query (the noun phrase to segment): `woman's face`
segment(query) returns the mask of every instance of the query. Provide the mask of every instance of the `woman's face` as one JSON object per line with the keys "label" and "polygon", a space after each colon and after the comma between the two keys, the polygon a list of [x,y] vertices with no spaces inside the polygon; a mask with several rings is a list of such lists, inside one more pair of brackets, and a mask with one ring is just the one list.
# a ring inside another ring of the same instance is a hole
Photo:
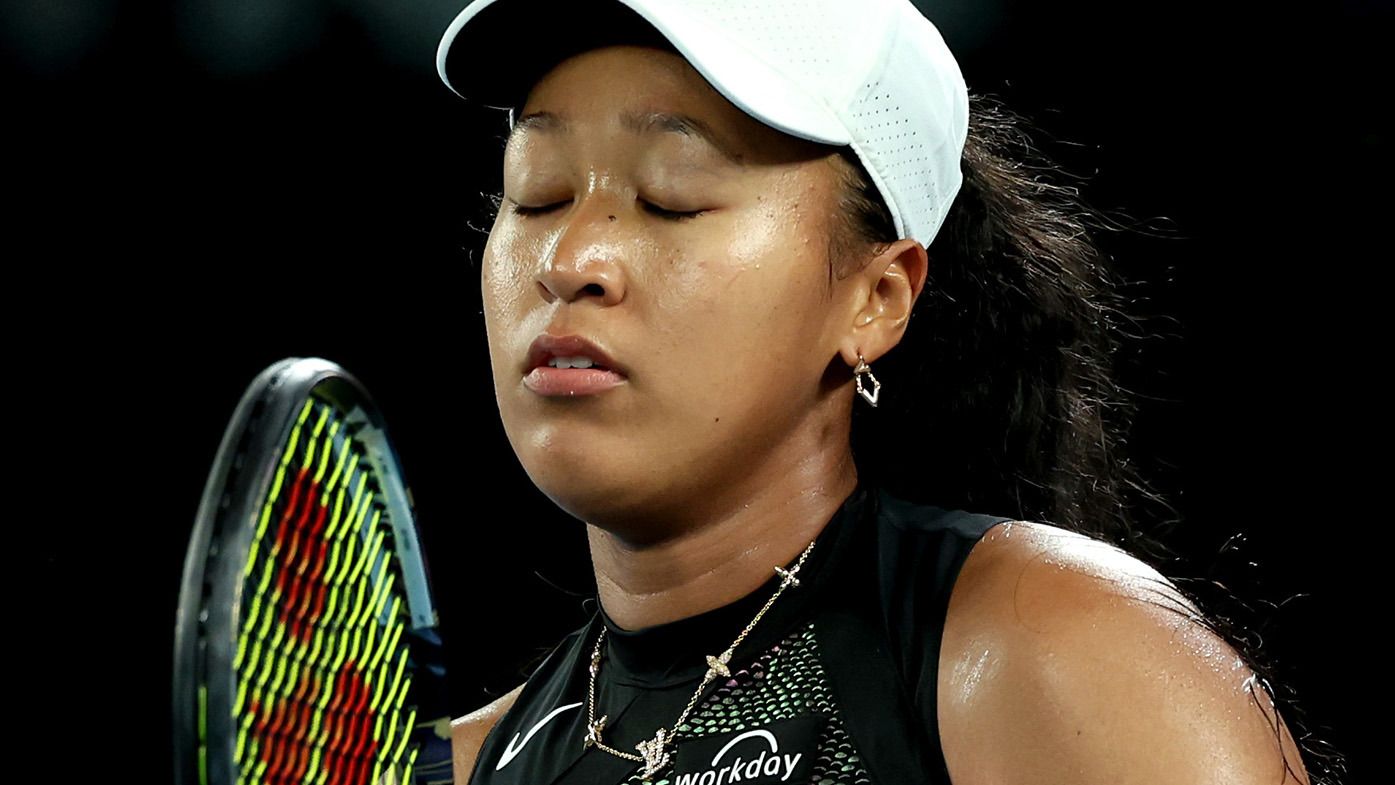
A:
{"label": "woman's face", "polygon": [[[498,406],[508,438],[533,482],[558,505],[581,520],[640,538],[657,526],[678,526],[723,494],[737,493],[780,472],[798,472],[800,459],[847,414],[851,369],[858,348],[848,341],[859,299],[843,280],[829,283],[829,238],[837,193],[834,149],[785,135],[748,116],[712,88],[680,55],[647,46],[609,46],[573,56],[549,72],[532,88],[504,154],[504,200],[482,256],[482,295]],[[531,372],[530,346],[540,334],[583,336],[608,355],[623,376],[575,369]],[[645,124],[654,112],[695,117],[712,136],[661,119]],[[582,378],[601,376],[604,389],[585,388]],[[516,213],[517,206],[543,209],[535,214]],[[549,389],[534,383],[550,375]]]}

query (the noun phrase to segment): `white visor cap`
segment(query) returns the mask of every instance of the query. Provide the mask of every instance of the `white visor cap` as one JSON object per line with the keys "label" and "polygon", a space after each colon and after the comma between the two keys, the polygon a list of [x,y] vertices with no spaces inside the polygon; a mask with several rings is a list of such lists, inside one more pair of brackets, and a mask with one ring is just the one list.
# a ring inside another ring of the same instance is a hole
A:
{"label": "white visor cap", "polygon": [[[571,0],[476,0],[455,17],[437,47],[437,70],[444,83],[464,99],[501,109],[512,109],[529,85],[543,72],[526,66],[555,65],[560,51],[580,51],[602,25],[606,12],[628,8],[660,33],[723,96],[757,120],[787,134],[825,144],[852,146],[886,203],[900,238],[912,237],[928,249],[962,183],[960,162],[968,128],[968,96],[961,70],[938,30],[909,0]],[[513,42],[506,58],[498,47],[502,41]],[[540,60],[528,64],[528,52]]]}

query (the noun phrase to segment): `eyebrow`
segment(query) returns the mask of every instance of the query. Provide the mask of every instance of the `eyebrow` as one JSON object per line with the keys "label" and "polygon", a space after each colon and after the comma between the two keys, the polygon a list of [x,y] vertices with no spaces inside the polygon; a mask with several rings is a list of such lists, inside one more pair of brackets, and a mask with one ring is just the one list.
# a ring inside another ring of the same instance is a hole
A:
{"label": "eyebrow", "polygon": [[[627,111],[620,115],[621,127],[633,133],[640,134],[659,132],[677,133],[704,141],[723,156],[729,162],[738,167],[745,167],[742,156],[734,151],[708,123],[696,117],[681,113],[654,111],[641,112]],[[509,136],[510,140],[517,133],[524,130],[532,130],[549,133],[570,133],[574,127],[567,118],[549,111],[538,111],[523,116],[514,123]]]}

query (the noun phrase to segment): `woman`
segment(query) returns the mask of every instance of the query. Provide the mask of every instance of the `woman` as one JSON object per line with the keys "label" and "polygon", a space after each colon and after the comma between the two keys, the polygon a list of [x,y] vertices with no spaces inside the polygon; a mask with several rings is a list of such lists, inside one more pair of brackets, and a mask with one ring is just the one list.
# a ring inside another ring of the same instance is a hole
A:
{"label": "woman", "polygon": [[[1212,630],[1193,602],[1151,567],[1104,536],[1123,532],[1118,492],[1131,478],[1105,460],[1115,424],[1104,360],[1112,338],[1102,261],[1052,196],[1001,156],[1008,115],[981,101],[970,102],[956,63],[935,29],[907,0],[611,1],[545,6],[549,25],[537,25],[538,6],[509,0],[475,3],[449,29],[437,53],[441,78],[465,99],[511,110],[503,193],[482,257],[482,291],[498,408],[509,439],[530,478],[561,508],[586,523],[597,586],[597,613],[536,667],[528,681],[496,702],[455,722],[456,782],[493,783],[727,783],[1309,782],[1298,749],[1254,671]],[[890,407],[894,349],[921,330],[925,346],[903,363],[905,415]],[[929,429],[910,466],[858,448]],[[897,472],[921,481],[891,492]],[[507,61],[490,44],[512,38]],[[925,487],[934,503],[907,498]]]}

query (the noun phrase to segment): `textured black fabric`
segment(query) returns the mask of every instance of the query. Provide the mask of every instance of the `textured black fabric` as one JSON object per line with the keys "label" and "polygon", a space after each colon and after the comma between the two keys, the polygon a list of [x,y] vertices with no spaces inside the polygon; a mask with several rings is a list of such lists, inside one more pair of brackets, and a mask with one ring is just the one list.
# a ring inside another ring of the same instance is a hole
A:
{"label": "textured black fabric", "polygon": [[[953,581],[973,545],[995,524],[1011,519],[913,503],[861,482],[827,523],[799,574],[801,585],[787,589],[738,648],[728,666],[732,675],[710,683],[669,748],[682,750],[684,740],[701,738],[705,756],[715,746],[721,754],[705,764],[686,754],[688,772],[671,765],[654,778],[655,785],[744,785],[817,783],[821,785],[950,783],[940,748],[935,708],[940,639]],[[597,716],[608,716],[603,733],[607,745],[628,751],[660,727],[671,727],[708,669],[703,655],[722,652],[780,585],[774,572],[767,583],[741,600],[697,616],[636,631],[619,630],[600,607],[585,626],[564,638],[532,674],[516,702],[487,735],[470,780],[471,785],[600,785],[639,783],[642,765],[582,745],[586,730],[588,665],[601,624],[608,629],[597,693]]]}

